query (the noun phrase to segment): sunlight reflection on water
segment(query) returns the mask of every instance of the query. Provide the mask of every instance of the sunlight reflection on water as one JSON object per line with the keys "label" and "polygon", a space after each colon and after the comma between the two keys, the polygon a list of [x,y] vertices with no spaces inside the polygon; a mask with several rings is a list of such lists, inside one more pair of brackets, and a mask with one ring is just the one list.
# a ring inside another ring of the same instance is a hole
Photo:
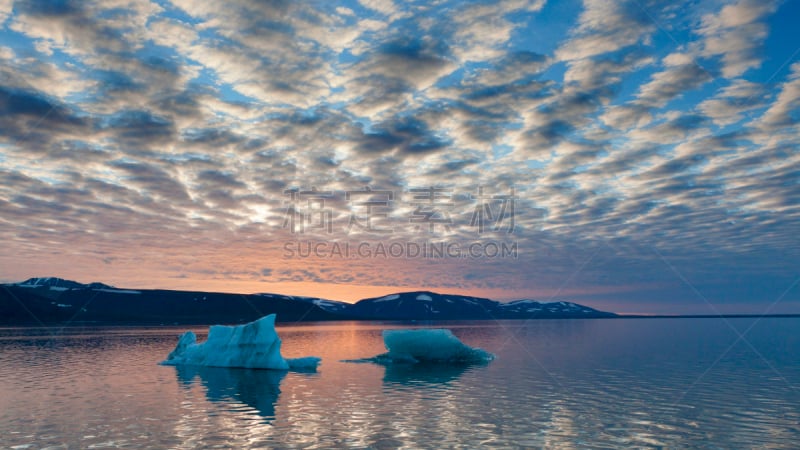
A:
{"label": "sunlight reflection on water", "polygon": [[[736,342],[737,334],[719,319],[651,319],[643,320],[567,320],[493,323],[485,322],[430,324],[450,329],[467,344],[489,350],[499,358],[485,366],[386,366],[340,362],[384,352],[380,331],[399,324],[349,323],[303,324],[279,327],[285,357],[316,355],[323,358],[318,374],[215,368],[168,367],[156,365],[171,350],[183,328],[132,328],[66,329],[54,335],[40,329],[0,329],[0,446],[134,447],[365,448],[651,447],[792,448],[800,438],[800,381],[798,319],[764,319],[747,335],[747,342]],[[753,319],[731,320],[739,330],[747,329]]]}

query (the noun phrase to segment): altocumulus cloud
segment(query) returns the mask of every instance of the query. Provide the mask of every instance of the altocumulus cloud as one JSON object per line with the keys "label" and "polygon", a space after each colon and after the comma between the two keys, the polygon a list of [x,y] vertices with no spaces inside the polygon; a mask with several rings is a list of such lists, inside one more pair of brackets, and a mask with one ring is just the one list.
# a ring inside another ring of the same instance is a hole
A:
{"label": "altocumulus cloud", "polygon": [[[629,303],[634,311],[709,311],[708,300],[726,310],[763,311],[800,273],[800,188],[800,66],[795,49],[785,42],[798,11],[794,2],[755,1],[683,2],[530,1],[472,2],[266,2],[243,0],[220,3],[190,0],[118,1],[0,1],[0,237],[8,250],[0,259],[6,280],[38,275],[104,276],[118,284],[140,285],[150,279],[218,279],[404,286],[491,291],[505,297],[563,295],[599,305]],[[334,242],[360,239],[409,241],[446,240],[464,245],[489,238],[517,242],[521,252],[515,260],[362,260],[288,261],[279,269],[283,241],[299,238],[286,227],[287,190],[309,191],[314,187],[331,212],[332,232],[312,228],[302,237]],[[470,226],[481,185],[488,196],[516,192],[515,232],[477,234]],[[415,188],[442,187],[452,225],[450,230],[413,227]],[[346,192],[367,189],[394,193],[379,222],[391,236],[346,227],[353,218],[363,220],[364,208],[346,200]],[[800,298],[796,288],[781,300],[786,311]],[[87,272],[57,261],[76,256]]]}

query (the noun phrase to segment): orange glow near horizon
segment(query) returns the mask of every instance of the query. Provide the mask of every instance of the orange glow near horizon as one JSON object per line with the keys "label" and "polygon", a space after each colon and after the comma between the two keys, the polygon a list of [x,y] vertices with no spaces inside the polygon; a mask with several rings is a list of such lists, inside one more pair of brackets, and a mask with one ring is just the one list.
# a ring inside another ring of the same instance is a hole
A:
{"label": "orange glow near horizon", "polygon": [[444,287],[419,286],[365,285],[357,285],[309,282],[265,282],[261,281],[213,279],[201,280],[168,278],[170,279],[152,280],[147,283],[119,283],[121,288],[190,290],[249,294],[266,293],[323,298],[351,303],[367,298],[379,297],[395,293],[415,291],[431,291],[439,293],[489,298],[498,301],[508,301],[522,299],[531,299],[545,302],[562,300],[571,301],[599,309],[617,312],[605,301],[595,301],[570,299],[569,296],[584,296],[593,294],[625,292],[633,287],[615,287],[601,286],[590,288],[560,289],[551,288],[531,289],[520,291],[496,288]]}
{"label": "orange glow near horizon", "polygon": [[517,294],[506,289],[476,288],[461,288],[418,286],[364,285],[355,285],[311,282],[272,282],[214,279],[206,280],[176,279],[155,280],[145,283],[129,283],[118,286],[123,288],[193,290],[201,291],[239,293],[245,294],[268,293],[299,296],[316,297],[352,303],[365,298],[379,297],[399,292],[420,291],[431,291],[442,293],[491,298],[499,300],[506,300],[522,298],[547,298],[548,294],[546,290],[539,292],[529,292]]}
{"label": "orange glow near horizon", "polygon": [[[263,293],[315,297],[352,303],[362,299],[378,297],[401,292],[418,291],[432,291],[437,293],[481,297],[502,301],[529,299],[541,301],[569,301],[606,311],[632,310],[629,303],[614,303],[622,293],[645,292],[662,288],[654,284],[604,286],[586,285],[557,287],[563,280],[544,280],[540,286],[509,285],[502,287],[490,287],[484,282],[471,283],[465,279],[461,285],[463,267],[437,267],[443,274],[435,279],[440,282],[414,284],[413,280],[431,280],[429,269],[406,261],[397,262],[377,261],[351,269],[368,275],[367,280],[348,283],[323,282],[316,280],[281,280],[269,281],[267,276],[250,278],[258,267],[267,266],[260,261],[271,261],[276,271],[319,266],[330,269],[349,270],[350,266],[339,267],[332,261],[285,261],[264,251],[263,255],[254,248],[229,247],[213,253],[212,258],[207,255],[198,255],[185,270],[174,270],[178,264],[163,256],[158,262],[161,267],[152,267],[127,261],[115,261],[113,265],[99,264],[96,259],[82,255],[75,255],[70,258],[12,264],[9,257],[5,266],[11,269],[5,276],[9,282],[19,282],[31,277],[54,276],[83,283],[101,282],[125,289],[158,289],[248,294]],[[377,284],[369,281],[385,279],[383,273],[400,274],[412,282],[400,284]],[[224,266],[230,275],[221,270],[216,274],[207,268]],[[146,261],[157,261],[154,256]],[[212,274],[201,273],[207,270]]]}

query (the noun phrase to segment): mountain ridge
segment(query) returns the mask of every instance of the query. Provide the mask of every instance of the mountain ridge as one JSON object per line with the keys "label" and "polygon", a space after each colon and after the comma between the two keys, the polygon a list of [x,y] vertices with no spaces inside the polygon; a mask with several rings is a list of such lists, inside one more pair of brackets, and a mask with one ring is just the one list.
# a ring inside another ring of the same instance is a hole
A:
{"label": "mountain ridge", "polygon": [[601,311],[571,302],[542,302],[530,299],[500,302],[488,298],[423,291],[400,292],[350,303],[309,296],[292,296],[270,293],[246,294],[156,289],[121,289],[100,282],[82,283],[55,277],[36,277],[17,283],[0,284],[0,324],[45,324],[56,323],[107,324],[184,324],[245,323],[274,312],[281,322],[343,320],[489,320],[555,318],[591,318],[618,317],[613,313]]}

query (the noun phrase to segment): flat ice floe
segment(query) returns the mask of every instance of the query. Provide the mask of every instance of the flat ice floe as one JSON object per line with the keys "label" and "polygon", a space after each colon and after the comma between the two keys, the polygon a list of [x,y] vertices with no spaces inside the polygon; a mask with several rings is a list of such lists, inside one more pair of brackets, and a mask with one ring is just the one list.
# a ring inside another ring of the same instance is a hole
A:
{"label": "flat ice floe", "polygon": [[235,326],[214,325],[210,327],[206,342],[198,343],[196,336],[191,330],[186,332],[180,337],[176,347],[161,364],[166,365],[185,365],[219,367],[285,370],[294,369],[307,371],[315,370],[320,361],[319,357],[308,357],[292,359],[284,359],[280,353],[281,341],[275,329],[275,313],[247,324]]}
{"label": "flat ice floe", "polygon": [[464,364],[486,363],[494,359],[495,355],[479,348],[470,347],[461,342],[449,329],[415,329],[411,330],[384,330],[382,334],[388,352],[371,358],[355,360],[350,360],[346,362],[372,362],[382,364],[392,364],[399,363],[403,364],[428,363]]}

